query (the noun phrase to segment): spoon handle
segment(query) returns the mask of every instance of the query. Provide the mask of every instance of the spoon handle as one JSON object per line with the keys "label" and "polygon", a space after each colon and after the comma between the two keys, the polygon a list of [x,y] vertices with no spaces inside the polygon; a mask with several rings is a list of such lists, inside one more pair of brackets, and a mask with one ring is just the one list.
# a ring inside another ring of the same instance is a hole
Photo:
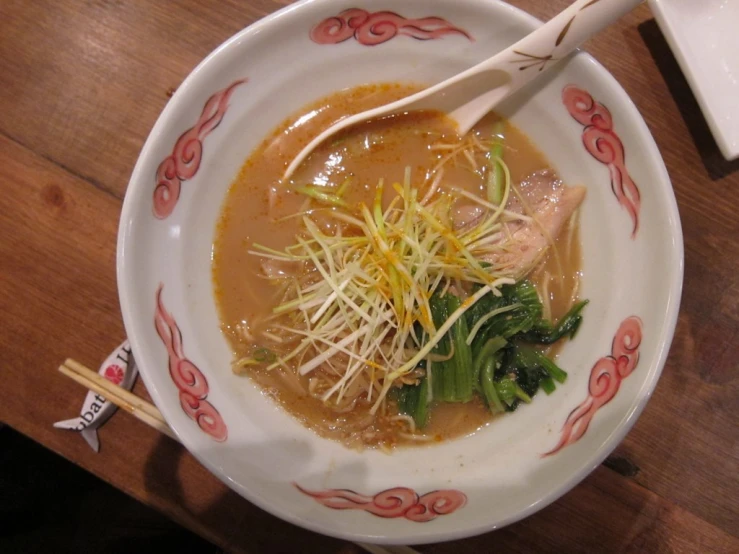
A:
{"label": "spoon handle", "polygon": [[546,63],[561,59],[593,35],[617,20],[637,6],[643,0],[578,0],[538,29],[504,51],[513,54],[512,64],[522,72],[528,67],[541,71]]}
{"label": "spoon handle", "polygon": [[[464,134],[486,113],[500,101],[535,78],[549,66],[561,60],[593,35],[617,20],[644,0],[577,0],[556,16],[522,39],[493,57],[482,62],[457,76],[457,93],[464,97],[467,88],[470,100],[450,111],[450,116],[458,122],[460,134]],[[474,90],[487,90],[482,94],[475,96]],[[482,86],[481,79],[487,81],[487,87]],[[497,82],[499,87],[490,87]],[[448,81],[447,86],[453,84]]]}

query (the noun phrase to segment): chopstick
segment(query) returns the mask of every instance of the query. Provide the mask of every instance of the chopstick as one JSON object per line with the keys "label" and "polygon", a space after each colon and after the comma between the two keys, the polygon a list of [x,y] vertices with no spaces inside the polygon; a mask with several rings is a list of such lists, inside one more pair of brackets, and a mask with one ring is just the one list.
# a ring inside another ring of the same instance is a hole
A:
{"label": "chopstick", "polygon": [[152,404],[144,400],[123,388],[111,382],[75,360],[67,359],[59,368],[60,372],[87,388],[107,398],[110,402],[123,409],[141,421],[173,439],[178,440],[176,436],[166,422],[160,411]]}
{"label": "chopstick", "polygon": [[[61,373],[87,388],[103,396],[112,403],[126,411],[144,423],[179,442],[177,437],[168,425],[161,413],[154,405],[106,379],[94,371],[72,359],[68,359],[58,368]],[[384,546],[361,543],[352,543],[372,554],[421,554],[408,546]]]}

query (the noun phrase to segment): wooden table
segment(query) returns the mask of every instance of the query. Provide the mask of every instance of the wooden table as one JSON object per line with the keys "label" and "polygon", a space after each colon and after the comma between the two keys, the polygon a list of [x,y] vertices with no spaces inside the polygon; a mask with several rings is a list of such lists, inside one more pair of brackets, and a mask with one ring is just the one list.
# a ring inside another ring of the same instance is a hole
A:
{"label": "wooden table", "polygon": [[[178,444],[124,414],[118,414],[101,430],[102,451],[94,455],[80,437],[52,428],[52,422],[77,414],[84,392],[55,369],[67,355],[95,367],[124,337],[115,282],[116,232],[123,194],[140,148],[171,93],[199,61],[226,38],[287,2],[264,0],[131,0],[124,2],[96,0],[3,0],[0,6],[0,342],[3,395],[0,404],[0,419],[18,430],[231,552],[359,552],[355,545],[317,535],[278,520],[243,500],[205,470]],[[586,48],[614,74],[640,109],[663,155],[677,195],[685,237],[685,286],[675,340],[658,388],[637,424],[607,462],[566,496],[534,516],[495,533],[459,542],[419,547],[422,552],[642,552],[739,552],[739,426],[735,423],[739,405],[739,218],[739,162],[727,163],[720,156],[695,101],[647,7],[643,6],[600,35]],[[565,6],[569,0],[516,0],[512,3],[546,20]],[[140,381],[134,391],[147,395]]]}

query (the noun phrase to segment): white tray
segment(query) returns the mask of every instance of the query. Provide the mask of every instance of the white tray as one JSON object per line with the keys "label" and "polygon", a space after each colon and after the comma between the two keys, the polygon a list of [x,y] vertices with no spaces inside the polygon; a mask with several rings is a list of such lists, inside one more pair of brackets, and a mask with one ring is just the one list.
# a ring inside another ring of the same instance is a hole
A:
{"label": "white tray", "polygon": [[715,139],[724,157],[729,161],[739,157],[739,0],[648,0],[651,10],[695,95]]}

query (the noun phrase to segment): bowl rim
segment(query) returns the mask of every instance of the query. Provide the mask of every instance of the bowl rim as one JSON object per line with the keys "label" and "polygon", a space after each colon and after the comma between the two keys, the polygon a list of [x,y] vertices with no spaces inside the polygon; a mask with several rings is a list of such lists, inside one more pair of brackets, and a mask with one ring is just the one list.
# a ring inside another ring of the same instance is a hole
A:
{"label": "bowl rim", "polygon": [[[422,538],[414,537],[413,533],[404,532],[393,535],[365,535],[343,531],[339,528],[331,528],[276,507],[257,494],[227,478],[216,465],[200,454],[188,432],[180,432],[175,424],[172,429],[180,443],[210,472],[233,490],[263,510],[285,521],[324,535],[352,541],[362,541],[380,544],[425,544],[466,538],[501,528],[526,518],[557,500],[586,478],[622,441],[633,426],[651,397],[665,365],[676,328],[682,292],[684,268],[684,244],[679,212],[674,194],[667,194],[668,205],[666,211],[672,237],[672,251],[676,264],[668,283],[669,294],[663,320],[662,333],[656,338],[655,369],[645,380],[640,389],[642,395],[603,443],[584,458],[585,464],[568,478],[529,506],[489,525],[480,525],[449,531],[424,531]],[[133,212],[139,207],[134,199],[137,190],[144,186],[142,176],[144,160],[161,135],[168,114],[173,111],[188,90],[194,86],[202,69],[246,37],[261,32],[277,23],[285,16],[308,5],[331,2],[333,0],[299,0],[272,13],[244,28],[219,45],[191,71],[162,110],[142,147],[127,188],[122,207],[117,240],[117,283],[122,316],[128,339],[134,353],[140,351],[142,326],[138,324],[132,311],[130,298],[135,284],[127,280],[128,268],[127,244]],[[661,181],[671,188],[671,181],[655,140],[635,104],[615,78],[604,66],[584,51],[578,50],[570,56],[587,61],[597,75],[618,98],[623,107],[635,116],[630,118],[636,131],[645,142],[647,157],[653,160]],[[153,400],[168,421],[178,421],[173,417],[175,408],[162,401],[158,389],[147,375],[146,366],[138,360],[141,376]],[[532,29],[542,24],[541,20],[516,7],[499,0],[499,8],[507,11],[510,17]]]}

